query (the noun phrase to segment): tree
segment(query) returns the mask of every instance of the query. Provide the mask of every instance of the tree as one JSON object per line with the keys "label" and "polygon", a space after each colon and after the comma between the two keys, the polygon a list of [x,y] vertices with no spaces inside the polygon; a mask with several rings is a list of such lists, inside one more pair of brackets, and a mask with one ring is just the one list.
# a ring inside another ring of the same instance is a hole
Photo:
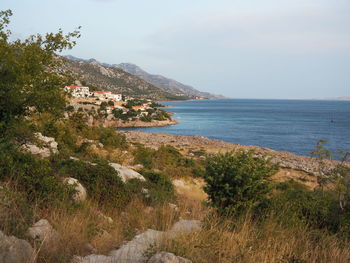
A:
{"label": "tree", "polygon": [[12,138],[16,135],[13,131],[19,127],[30,126],[30,117],[34,114],[40,114],[45,112],[49,112],[58,117],[63,113],[66,103],[63,90],[64,86],[71,83],[71,79],[61,71],[59,75],[59,66],[63,61],[55,54],[65,49],[71,49],[76,43],[71,39],[81,37],[78,30],[64,35],[61,29],[56,33],[48,33],[44,36],[39,34],[30,36],[24,40],[10,41],[11,31],[7,30],[12,12],[10,9],[5,11],[0,11],[0,140],[8,140]]}
{"label": "tree", "polygon": [[207,184],[204,189],[208,195],[212,206],[218,208],[219,212],[223,214],[229,214],[233,213],[238,214],[247,210],[257,208],[264,204],[270,191],[270,186],[269,177],[274,174],[275,168],[269,161],[256,157],[253,151],[246,152],[240,151],[236,153],[219,154],[210,158],[207,163],[204,178]]}

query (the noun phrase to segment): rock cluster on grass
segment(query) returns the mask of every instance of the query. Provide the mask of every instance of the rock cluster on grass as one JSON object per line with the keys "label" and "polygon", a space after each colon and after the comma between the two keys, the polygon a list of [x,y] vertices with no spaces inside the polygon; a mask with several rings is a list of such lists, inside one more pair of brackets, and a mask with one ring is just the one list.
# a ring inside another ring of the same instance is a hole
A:
{"label": "rock cluster on grass", "polygon": [[[196,220],[185,220],[181,219],[181,220],[174,224],[170,230],[166,231],[158,231],[149,229],[143,233],[136,236],[130,241],[118,249],[110,252],[108,256],[102,255],[97,255],[93,254],[85,257],[76,257],[74,262],[81,263],[145,263],[147,259],[144,254],[151,245],[155,245],[160,243],[162,239],[167,238],[174,238],[179,235],[183,233],[188,233],[201,230],[201,225],[200,221]],[[153,262],[185,263],[189,263],[191,261],[179,261],[179,260],[183,258],[178,258],[178,261],[154,261]],[[169,258],[175,260],[177,259],[171,256],[162,255],[162,256],[155,257],[155,260],[160,258],[161,259]]]}
{"label": "rock cluster on grass", "polygon": [[54,138],[50,137],[44,136],[40,133],[36,133],[34,134],[39,143],[37,144],[43,144],[41,145],[37,145],[33,143],[28,143],[22,146],[22,149],[34,155],[37,155],[43,158],[45,158],[49,157],[52,153],[57,154],[58,152],[58,145]]}
{"label": "rock cluster on grass", "polygon": [[34,224],[33,225],[33,226],[28,229],[27,234],[32,239],[47,243],[48,242],[56,241],[57,240],[59,236],[58,232],[54,229],[46,219],[40,219],[39,221]]}
{"label": "rock cluster on grass", "polygon": [[118,174],[121,178],[123,182],[125,182],[131,179],[138,179],[142,181],[144,181],[146,180],[142,175],[135,171],[131,169],[116,163],[110,163],[109,165],[115,169],[117,172],[118,170]]}

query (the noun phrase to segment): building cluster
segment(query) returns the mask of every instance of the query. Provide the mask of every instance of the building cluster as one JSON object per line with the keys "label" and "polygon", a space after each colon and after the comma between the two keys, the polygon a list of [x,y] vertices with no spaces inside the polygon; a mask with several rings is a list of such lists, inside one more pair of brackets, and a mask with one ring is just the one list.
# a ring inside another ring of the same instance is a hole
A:
{"label": "building cluster", "polygon": [[115,94],[110,91],[90,91],[89,87],[79,86],[65,86],[65,91],[69,93],[75,98],[86,98],[93,97],[98,99],[102,101],[108,100],[117,101],[122,101],[122,94]]}

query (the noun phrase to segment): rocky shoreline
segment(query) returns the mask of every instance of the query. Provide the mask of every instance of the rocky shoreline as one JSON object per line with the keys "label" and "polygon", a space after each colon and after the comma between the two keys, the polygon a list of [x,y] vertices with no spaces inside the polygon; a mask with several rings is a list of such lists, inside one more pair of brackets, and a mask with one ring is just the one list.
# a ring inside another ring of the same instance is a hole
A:
{"label": "rocky shoreline", "polygon": [[[139,131],[119,131],[125,134],[128,141],[141,143],[152,148],[157,148],[162,145],[172,145],[184,154],[188,156],[194,156],[206,153],[208,154],[223,153],[240,149],[245,150],[253,150],[257,152],[257,154],[271,158],[271,162],[278,165],[282,168],[291,169],[304,172],[311,175],[317,175],[319,172],[319,162],[316,158],[298,155],[287,152],[281,152],[258,146],[234,144],[218,140],[205,138],[206,137],[174,135],[163,133],[150,133]],[[325,161],[326,169],[330,170],[336,167],[340,162],[336,161]]]}

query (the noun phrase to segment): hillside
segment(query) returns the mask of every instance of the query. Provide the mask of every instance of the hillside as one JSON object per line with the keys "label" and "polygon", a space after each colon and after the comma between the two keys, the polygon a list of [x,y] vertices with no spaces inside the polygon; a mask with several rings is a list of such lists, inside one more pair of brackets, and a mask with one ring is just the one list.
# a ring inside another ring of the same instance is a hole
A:
{"label": "hillside", "polygon": [[123,63],[112,66],[118,67],[131,74],[137,76],[151,84],[173,94],[183,95],[191,97],[202,97],[211,99],[218,98],[223,98],[223,95],[217,95],[206,92],[201,92],[190,86],[181,83],[175,80],[164,77],[165,76],[151,74],[145,71],[138,66],[134,64],[130,63]]}
{"label": "hillside", "polygon": [[91,59],[87,60],[69,55],[65,57],[71,61],[79,62],[92,63],[96,63],[102,67],[112,70],[116,69],[120,69],[147,82],[148,83],[164,91],[176,96],[194,98],[198,97],[205,98],[213,99],[218,98],[224,98],[224,96],[212,94],[207,92],[203,92],[196,89],[190,86],[181,83],[175,80],[164,77],[165,76],[151,74],[145,71],[135,64],[129,63],[112,64],[102,63],[97,62],[95,59]]}
{"label": "hillside", "polygon": [[116,93],[122,93],[123,95],[132,96],[138,98],[147,98],[155,100],[175,100],[190,99],[185,96],[177,96],[167,92],[143,80],[116,67],[111,67],[104,65],[93,59],[87,60],[74,59],[70,56],[65,58],[65,62],[61,70],[65,71],[69,71],[74,75],[76,79],[90,86],[94,86],[98,89],[112,91]]}

